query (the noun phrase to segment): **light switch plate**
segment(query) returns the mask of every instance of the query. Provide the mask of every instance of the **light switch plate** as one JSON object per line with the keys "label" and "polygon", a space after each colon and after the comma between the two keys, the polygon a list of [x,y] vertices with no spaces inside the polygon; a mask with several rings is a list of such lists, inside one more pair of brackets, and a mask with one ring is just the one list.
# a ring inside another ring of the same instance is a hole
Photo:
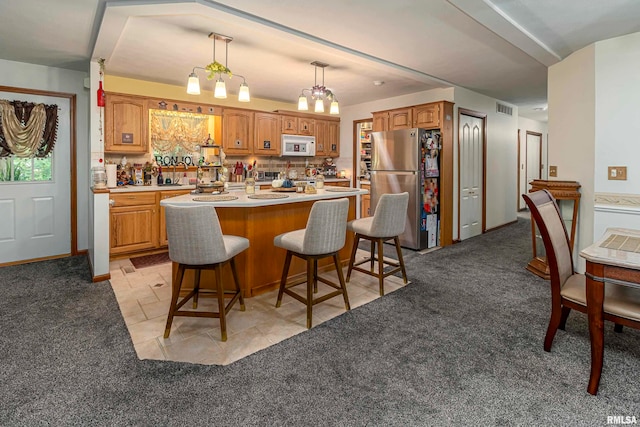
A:
{"label": "light switch plate", "polygon": [[549,176],[552,177],[557,177],[557,166],[549,166]]}
{"label": "light switch plate", "polygon": [[609,166],[608,169],[608,180],[626,180],[627,178],[627,167],[625,166]]}

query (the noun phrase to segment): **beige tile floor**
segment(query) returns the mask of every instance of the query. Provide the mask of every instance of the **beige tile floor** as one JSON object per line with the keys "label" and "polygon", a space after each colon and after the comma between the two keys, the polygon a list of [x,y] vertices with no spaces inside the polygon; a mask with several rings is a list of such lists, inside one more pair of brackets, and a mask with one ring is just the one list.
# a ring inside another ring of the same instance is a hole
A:
{"label": "beige tile floor", "polygon": [[[227,318],[227,341],[222,343],[218,319],[174,317],[170,338],[164,340],[163,336],[171,295],[171,263],[161,264],[136,270],[128,259],[114,261],[110,263],[111,284],[139,359],[167,360],[212,365],[226,365],[295,335],[306,332],[306,306],[289,296],[284,295],[281,307],[275,308],[277,290],[254,297],[245,299],[246,312],[240,311],[238,302],[231,310]],[[353,309],[379,298],[377,279],[354,271],[347,287],[350,304]],[[330,319],[345,313],[343,297],[339,296],[313,306],[313,323],[314,327]],[[385,295],[404,286],[401,278],[390,276],[385,279]],[[210,309],[215,306],[213,311],[217,311],[217,302],[211,298],[200,298],[199,309]],[[319,293],[333,289],[319,282]],[[335,280],[335,272],[326,274],[330,280]],[[303,293],[306,285],[299,285],[299,292]],[[366,253],[360,250],[359,257],[363,257]]]}

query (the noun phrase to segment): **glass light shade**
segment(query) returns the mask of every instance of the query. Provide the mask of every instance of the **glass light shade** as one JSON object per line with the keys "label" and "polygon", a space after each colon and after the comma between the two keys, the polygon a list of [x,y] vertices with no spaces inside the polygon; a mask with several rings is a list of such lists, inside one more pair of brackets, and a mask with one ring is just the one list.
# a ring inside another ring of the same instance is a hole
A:
{"label": "glass light shade", "polygon": [[305,95],[300,95],[298,103],[298,110],[307,111],[308,109],[308,101]]}
{"label": "glass light shade", "polygon": [[248,85],[244,81],[240,86],[238,96],[238,101],[241,102],[250,102],[250,94]]}
{"label": "glass light shade", "polygon": [[317,113],[324,113],[324,103],[322,99],[321,98],[317,98],[315,102],[315,106],[314,111]]}
{"label": "glass light shade", "polygon": [[227,99],[226,87],[225,83],[220,77],[216,82],[214,94],[215,99],[216,98],[223,99]]}
{"label": "glass light shade", "polygon": [[331,102],[330,107],[330,114],[339,114],[339,106],[338,101],[335,100]]}
{"label": "glass light shade", "polygon": [[200,95],[200,90],[199,79],[195,73],[191,73],[189,76],[188,80],[187,93],[189,94],[196,95]]}

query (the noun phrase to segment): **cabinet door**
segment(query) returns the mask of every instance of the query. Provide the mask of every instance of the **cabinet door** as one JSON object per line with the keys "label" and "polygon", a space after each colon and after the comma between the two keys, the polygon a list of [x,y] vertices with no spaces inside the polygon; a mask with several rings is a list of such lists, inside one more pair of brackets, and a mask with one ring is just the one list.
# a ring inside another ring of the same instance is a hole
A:
{"label": "cabinet door", "polygon": [[370,195],[363,195],[361,199],[361,218],[371,217],[370,206]]}
{"label": "cabinet door", "polygon": [[388,112],[376,112],[378,113],[373,113],[373,128],[372,126],[373,131],[384,131],[388,130],[388,124],[387,126],[388,118]]}
{"label": "cabinet door", "polygon": [[414,122],[413,127],[424,128],[440,128],[440,119],[439,121],[440,111],[439,104],[430,104],[428,105],[418,106],[413,108],[413,116]]}
{"label": "cabinet door", "polygon": [[253,142],[253,126],[254,122],[253,113],[245,110],[223,109],[223,123],[222,130],[223,148],[226,154],[252,154]]}
{"label": "cabinet door", "polygon": [[282,115],[281,118],[281,132],[284,134],[298,134],[298,117]]}
{"label": "cabinet door", "polygon": [[304,118],[303,119],[302,117],[298,119],[298,130],[301,135],[314,135],[314,127],[315,121],[314,119]]}
{"label": "cabinet door", "polygon": [[316,149],[316,156],[321,157],[325,157],[329,155],[328,132],[328,122],[324,120],[316,120],[315,125]]}
{"label": "cabinet door", "polygon": [[155,205],[145,205],[143,206],[115,207],[111,208],[110,215],[111,228],[110,233],[110,254],[117,254],[157,248],[157,236],[158,224],[156,214]]}
{"label": "cabinet door", "polygon": [[412,108],[404,108],[390,111],[389,114],[388,130],[407,129],[412,127]]}
{"label": "cabinet door", "polygon": [[327,125],[327,129],[326,144],[325,150],[328,156],[333,157],[339,157],[340,153],[339,134],[339,122],[333,121],[328,121]]}
{"label": "cabinet door", "polygon": [[104,129],[105,141],[105,152],[130,153],[146,153],[148,148],[147,136],[148,124],[148,109],[144,98],[107,93],[106,96]]}
{"label": "cabinet door", "polygon": [[255,133],[253,153],[257,155],[279,155],[281,150],[280,118],[277,114],[265,113],[255,113]]}

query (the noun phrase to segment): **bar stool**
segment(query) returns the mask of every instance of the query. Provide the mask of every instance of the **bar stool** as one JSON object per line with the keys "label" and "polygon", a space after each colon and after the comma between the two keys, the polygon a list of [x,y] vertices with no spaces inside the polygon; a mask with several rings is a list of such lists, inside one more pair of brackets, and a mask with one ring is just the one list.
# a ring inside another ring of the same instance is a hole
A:
{"label": "bar stool", "polygon": [[[343,295],[346,310],[351,310],[341,266],[338,257],[338,251],[344,247],[346,236],[346,228],[349,203],[348,199],[342,198],[336,200],[316,201],[312,207],[307,223],[306,228],[281,234],[274,238],[274,245],[287,250],[286,256],[277,299],[276,307],[280,307],[284,292],[307,306],[307,329],[312,327],[312,306],[341,294]],[[306,260],[307,266],[306,279],[286,284],[291,260],[293,256]],[[336,269],[339,283],[337,284],[318,276],[317,267],[317,260],[331,256]],[[327,284],[337,290],[313,299],[313,295],[317,290],[317,281]],[[294,292],[290,288],[307,281],[306,298]]]}
{"label": "bar stool", "polygon": [[[181,207],[169,205],[165,207],[166,223],[169,251],[169,258],[174,262],[178,263],[177,276],[172,289],[172,297],[164,335],[164,339],[169,337],[174,316],[220,318],[221,340],[227,341],[226,324],[226,316],[236,301],[240,301],[241,312],[245,310],[244,302],[239,284],[234,260],[235,256],[249,247],[249,239],[237,236],[223,235],[215,208],[210,206]],[[188,311],[179,310],[189,299],[193,297],[193,308],[197,308],[198,298],[200,291],[200,276],[201,270],[214,270],[218,305],[218,312]],[[178,302],[185,270],[195,270],[194,289]],[[229,263],[235,284],[235,291],[225,290],[222,278],[222,267]],[[225,306],[225,297],[231,297],[229,303]]]}
{"label": "bar stool", "polygon": [[[355,237],[348,268],[346,283],[350,280],[351,272],[355,270],[378,278],[380,295],[384,296],[384,278],[401,270],[405,285],[407,281],[406,272],[399,241],[399,235],[404,232],[406,220],[409,196],[408,192],[394,194],[388,193],[381,196],[372,217],[363,218],[351,221],[347,224],[347,228],[355,233]],[[370,252],[370,257],[358,262],[354,263],[360,239],[365,239],[371,241]],[[393,238],[398,258],[398,262],[383,259],[383,243]],[[357,266],[370,262],[370,268],[366,269]],[[396,267],[384,273],[385,265]],[[378,271],[374,271],[374,261],[378,261]],[[378,248],[376,257],[375,252],[376,243]]]}

